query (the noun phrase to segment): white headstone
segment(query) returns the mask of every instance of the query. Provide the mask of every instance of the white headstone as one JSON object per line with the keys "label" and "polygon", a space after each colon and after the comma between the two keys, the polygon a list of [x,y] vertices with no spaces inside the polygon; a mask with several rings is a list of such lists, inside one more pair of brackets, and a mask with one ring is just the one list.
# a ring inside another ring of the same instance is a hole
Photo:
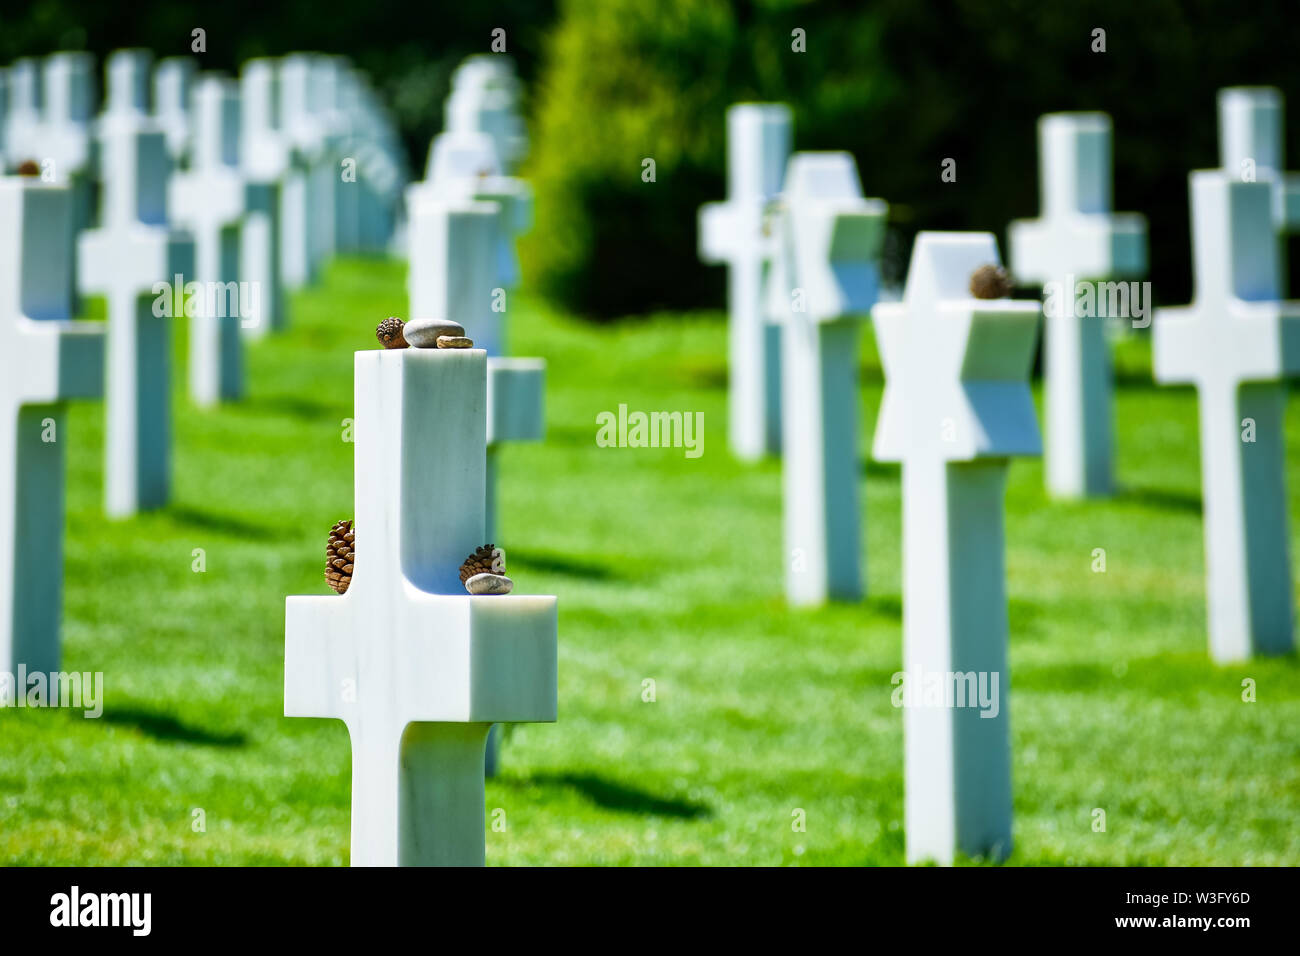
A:
{"label": "white headstone", "polygon": [[1224,171],[1196,171],[1190,175],[1195,281],[1191,306],[1156,310],[1153,340],[1154,376],[1161,384],[1194,384],[1198,392],[1210,651],[1216,662],[1240,661],[1254,654],[1286,654],[1293,646],[1293,604],[1285,466],[1285,378],[1300,374],[1300,303],[1283,301],[1272,182],[1240,182]]}
{"label": "white headstone", "polygon": [[[39,130],[37,153],[43,180],[70,186],[74,237],[91,224],[93,216],[92,204],[95,155],[92,143],[91,125],[95,94],[93,57],[88,53],[64,52],[51,55],[44,61],[42,121]],[[74,241],[72,253],[74,291],[78,285],[78,263]],[[79,310],[74,299],[74,310]]]}
{"label": "white headstone", "polygon": [[1280,90],[1272,87],[1234,87],[1221,89],[1218,93],[1220,160],[1225,173],[1243,181],[1269,181],[1273,190],[1273,217],[1278,230],[1284,232],[1300,231],[1300,175],[1284,172],[1284,99]]}
{"label": "white headstone", "polygon": [[249,287],[249,296],[240,295],[240,236],[246,208],[246,184],[239,168],[239,99],[234,81],[210,74],[197,81],[194,97],[195,130],[192,169],[172,178],[168,200],[173,221],[192,232],[195,240],[195,275],[201,296],[190,322],[189,383],[191,397],[202,407],[243,396],[241,305],[262,293]]}
{"label": "white headstone", "polygon": [[866,317],[878,294],[878,260],[889,207],[880,199],[863,199],[854,157],[847,153],[797,153],[790,159],[781,200],[778,251],[784,266],[772,274],[771,302],[782,327],[782,379],[784,536],[787,600],[794,605],[818,605],[829,599],[858,600],[863,592],[857,378],[859,321]]}
{"label": "white headstone", "polygon": [[[1112,125],[1105,113],[1058,113],[1039,118],[1041,219],[1013,221],[1008,228],[1011,270],[1018,282],[1044,285],[1051,307],[1046,308],[1044,377],[1046,427],[1045,472],[1048,489],[1054,496],[1066,498],[1104,496],[1114,491],[1113,378],[1105,328],[1108,316],[1076,314],[1076,283],[1134,279],[1146,274],[1146,221],[1141,215],[1111,213]],[[1096,302],[1111,301],[1111,295],[1097,291]],[[1126,295],[1115,302],[1132,300]]]}
{"label": "white headstone", "polygon": [[484,747],[492,723],[555,721],[557,702],[557,607],[555,596],[467,596],[457,576],[462,559],[482,543],[488,361],[483,350],[408,349],[358,352],[355,361],[355,446],[356,562],[350,587],[344,596],[289,597],[286,606],[285,716],[332,717],[347,723],[352,745],[352,865],[480,865],[485,862]]}
{"label": "white headstone", "polygon": [[187,163],[192,145],[192,101],[193,87],[197,71],[197,59],[189,56],[163,58],[156,66],[153,76],[153,96],[154,116],[165,136],[167,148],[173,167],[179,168]]}
{"label": "white headstone", "polygon": [[1039,454],[1039,436],[1028,378],[1036,343],[1037,303],[970,298],[969,279],[976,267],[999,262],[996,241],[990,233],[921,233],[915,240],[903,302],[877,304],[871,313],[887,381],[872,449],[876,460],[902,462],[904,686],[904,706],[906,859],[951,864],[956,853],[1001,858],[1010,853],[1012,809],[1003,512],[1008,456]]}
{"label": "white headstone", "polygon": [[287,324],[287,304],[281,279],[282,181],[288,171],[290,158],[288,145],[274,124],[276,87],[274,61],[269,59],[248,60],[243,66],[240,79],[240,169],[246,181],[246,217],[242,228],[239,271],[242,280],[258,288],[259,293],[247,319],[241,323],[244,334],[257,339]]}
{"label": "white headstone", "polygon": [[58,671],[60,656],[59,631],[63,577],[64,487],[64,451],[67,441],[62,402],[70,398],[97,398],[102,392],[103,343],[101,326],[69,321],[72,299],[70,243],[71,199],[68,188],[44,184],[31,177],[0,177],[0,509],[0,673],[14,674],[19,664],[31,671]]}
{"label": "white headstone", "polygon": [[777,244],[767,219],[767,206],[781,190],[781,181],[791,149],[792,121],[790,109],[782,104],[736,104],[727,113],[728,201],[704,205],[699,212],[699,252],[703,261],[728,265],[728,395],[729,439],[733,452],[745,461],[780,451],[781,416],[780,405],[780,327],[766,321],[763,305],[763,287]]}
{"label": "white headstone", "polygon": [[[171,169],[165,136],[158,124],[140,112],[105,113],[98,130],[102,184],[100,226],[79,236],[80,291],[106,296],[108,313],[104,501],[109,516],[123,517],[166,504],[169,498],[170,446],[170,333],[178,298],[174,277],[194,274],[194,246],[189,237],[170,231],[167,218],[167,185]],[[166,283],[167,308],[155,313],[157,283]]]}

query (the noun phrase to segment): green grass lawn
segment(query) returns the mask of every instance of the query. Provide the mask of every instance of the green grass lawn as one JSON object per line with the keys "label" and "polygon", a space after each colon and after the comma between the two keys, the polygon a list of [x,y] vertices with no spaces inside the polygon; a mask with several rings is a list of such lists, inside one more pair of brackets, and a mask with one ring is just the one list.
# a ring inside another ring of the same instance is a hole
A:
{"label": "green grass lawn", "polygon": [[[720,313],[666,315],[652,322],[590,328],[516,297],[510,327],[512,352],[548,358],[547,442],[502,452],[501,537],[519,591],[560,595],[559,723],[516,727],[503,752],[503,775],[487,785],[487,810],[505,809],[505,831],[486,831],[490,864],[897,864],[902,862],[902,718],[891,705],[891,675],[901,667],[899,473],[893,465],[864,467],[867,600],[811,612],[787,610],[782,599],[780,462],[744,467],[729,457],[725,436],[725,328]],[[105,713],[96,721],[65,711],[0,710],[0,861],[12,864],[346,864],[348,856],[350,746],[341,722],[282,718],[284,596],[325,592],[322,551],[331,522],[352,515],[352,452],[341,423],[352,414],[352,351],[373,348],[377,320],[405,310],[403,265],[346,260],[333,264],[321,286],[295,298],[292,330],[248,349],[249,399],[215,412],[196,411],[184,397],[183,331],[176,342],[174,503],[165,511],[118,523],[102,517],[102,406],[76,404],[60,437],[69,447],[64,643],[66,669],[105,672]],[[1102,504],[1056,504],[1045,499],[1040,461],[1012,464],[1006,516],[1016,843],[1013,864],[1300,864],[1300,664],[1295,656],[1225,668],[1210,663],[1206,646],[1195,398],[1190,390],[1154,388],[1144,341],[1119,346],[1118,457],[1123,494]],[[682,450],[597,448],[595,416],[624,402],[633,409],[703,411],[704,456],[688,460]],[[882,385],[872,337],[863,335],[862,450],[868,449]],[[1300,410],[1293,399],[1289,433],[1292,515],[1300,515]],[[1092,573],[1094,548],[1106,549],[1107,572]],[[1256,680],[1258,702],[1242,702],[1245,677]],[[1106,832],[1093,832],[1093,808],[1106,810]],[[806,811],[806,833],[791,829],[795,809]],[[656,701],[641,700],[645,680],[655,681]],[[207,571],[191,570],[200,547]]]}

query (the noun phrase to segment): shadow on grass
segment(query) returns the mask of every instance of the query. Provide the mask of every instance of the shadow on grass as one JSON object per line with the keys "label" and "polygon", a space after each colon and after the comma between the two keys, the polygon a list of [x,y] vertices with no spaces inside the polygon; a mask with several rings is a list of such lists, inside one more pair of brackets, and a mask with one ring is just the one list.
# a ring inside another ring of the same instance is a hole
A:
{"label": "shadow on grass", "polygon": [[606,580],[618,577],[608,564],[584,560],[552,552],[530,552],[512,549],[508,554],[511,567],[520,566],[527,570],[552,573],[570,577]]}
{"label": "shadow on grass", "polygon": [[170,715],[151,712],[140,708],[127,707],[114,709],[106,708],[101,718],[105,722],[112,725],[133,728],[157,740],[223,748],[245,747],[247,739],[243,732],[225,733],[214,732],[201,727],[185,723]]}
{"label": "shadow on grass", "polygon": [[592,774],[580,773],[551,773],[518,778],[505,778],[500,781],[506,785],[556,787],[575,791],[596,806],[617,812],[685,819],[700,819],[710,817],[713,811],[708,806],[690,801],[660,797],[642,790]]}
{"label": "shadow on grass", "polygon": [[860,474],[865,477],[899,479],[901,475],[901,465],[896,462],[879,462],[869,456],[864,456],[860,466]]}
{"label": "shadow on grass", "polygon": [[325,402],[314,399],[291,395],[272,395],[268,396],[250,396],[244,399],[240,407],[241,411],[282,415],[302,420],[334,419],[339,411],[347,408],[335,402]]}
{"label": "shadow on grass", "polygon": [[1202,514],[1202,499],[1199,493],[1187,492],[1151,487],[1129,486],[1121,488],[1115,499],[1120,502],[1148,506],[1166,511],[1179,512],[1198,515]]}
{"label": "shadow on grass", "polygon": [[273,540],[282,536],[280,531],[261,522],[246,521],[233,516],[207,512],[189,505],[178,505],[169,509],[168,513],[178,524],[247,539],[266,540]]}

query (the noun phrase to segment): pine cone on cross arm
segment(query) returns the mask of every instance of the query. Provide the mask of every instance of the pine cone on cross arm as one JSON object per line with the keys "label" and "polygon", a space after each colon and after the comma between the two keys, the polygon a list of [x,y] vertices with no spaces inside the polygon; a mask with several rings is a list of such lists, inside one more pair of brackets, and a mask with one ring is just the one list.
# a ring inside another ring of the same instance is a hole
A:
{"label": "pine cone on cross arm", "polygon": [[460,580],[463,585],[469,578],[481,573],[503,574],[505,569],[504,562],[504,551],[489,543],[479,547],[465,560],[460,569]]}
{"label": "pine cone on cross arm", "polygon": [[350,584],[354,568],[355,550],[355,534],[352,519],[344,519],[335,523],[330,532],[327,547],[327,564],[325,575],[327,582],[332,589],[340,594],[346,593]]}

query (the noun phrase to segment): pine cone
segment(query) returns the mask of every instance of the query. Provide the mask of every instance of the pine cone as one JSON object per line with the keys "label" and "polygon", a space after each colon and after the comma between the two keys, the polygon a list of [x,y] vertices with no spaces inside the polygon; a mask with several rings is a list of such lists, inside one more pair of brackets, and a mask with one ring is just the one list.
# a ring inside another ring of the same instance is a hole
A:
{"label": "pine cone", "polygon": [[467,558],[460,568],[460,578],[462,585],[472,576],[482,573],[505,574],[505,554],[503,550],[489,543],[477,548],[475,552]]}
{"label": "pine cone", "polygon": [[354,568],[355,550],[355,535],[352,518],[336,522],[330,532],[327,547],[327,564],[325,575],[327,582],[332,589],[340,594],[346,593],[350,584]]}
{"label": "pine cone", "polygon": [[970,279],[970,291],[975,298],[984,299],[996,299],[1008,297],[1011,293],[1013,288],[1011,277],[1005,268],[996,265],[986,264],[975,270]]}
{"label": "pine cone", "polygon": [[409,346],[403,335],[404,321],[397,317],[390,317],[381,322],[376,330],[376,336],[385,349],[397,349],[408,348]]}

